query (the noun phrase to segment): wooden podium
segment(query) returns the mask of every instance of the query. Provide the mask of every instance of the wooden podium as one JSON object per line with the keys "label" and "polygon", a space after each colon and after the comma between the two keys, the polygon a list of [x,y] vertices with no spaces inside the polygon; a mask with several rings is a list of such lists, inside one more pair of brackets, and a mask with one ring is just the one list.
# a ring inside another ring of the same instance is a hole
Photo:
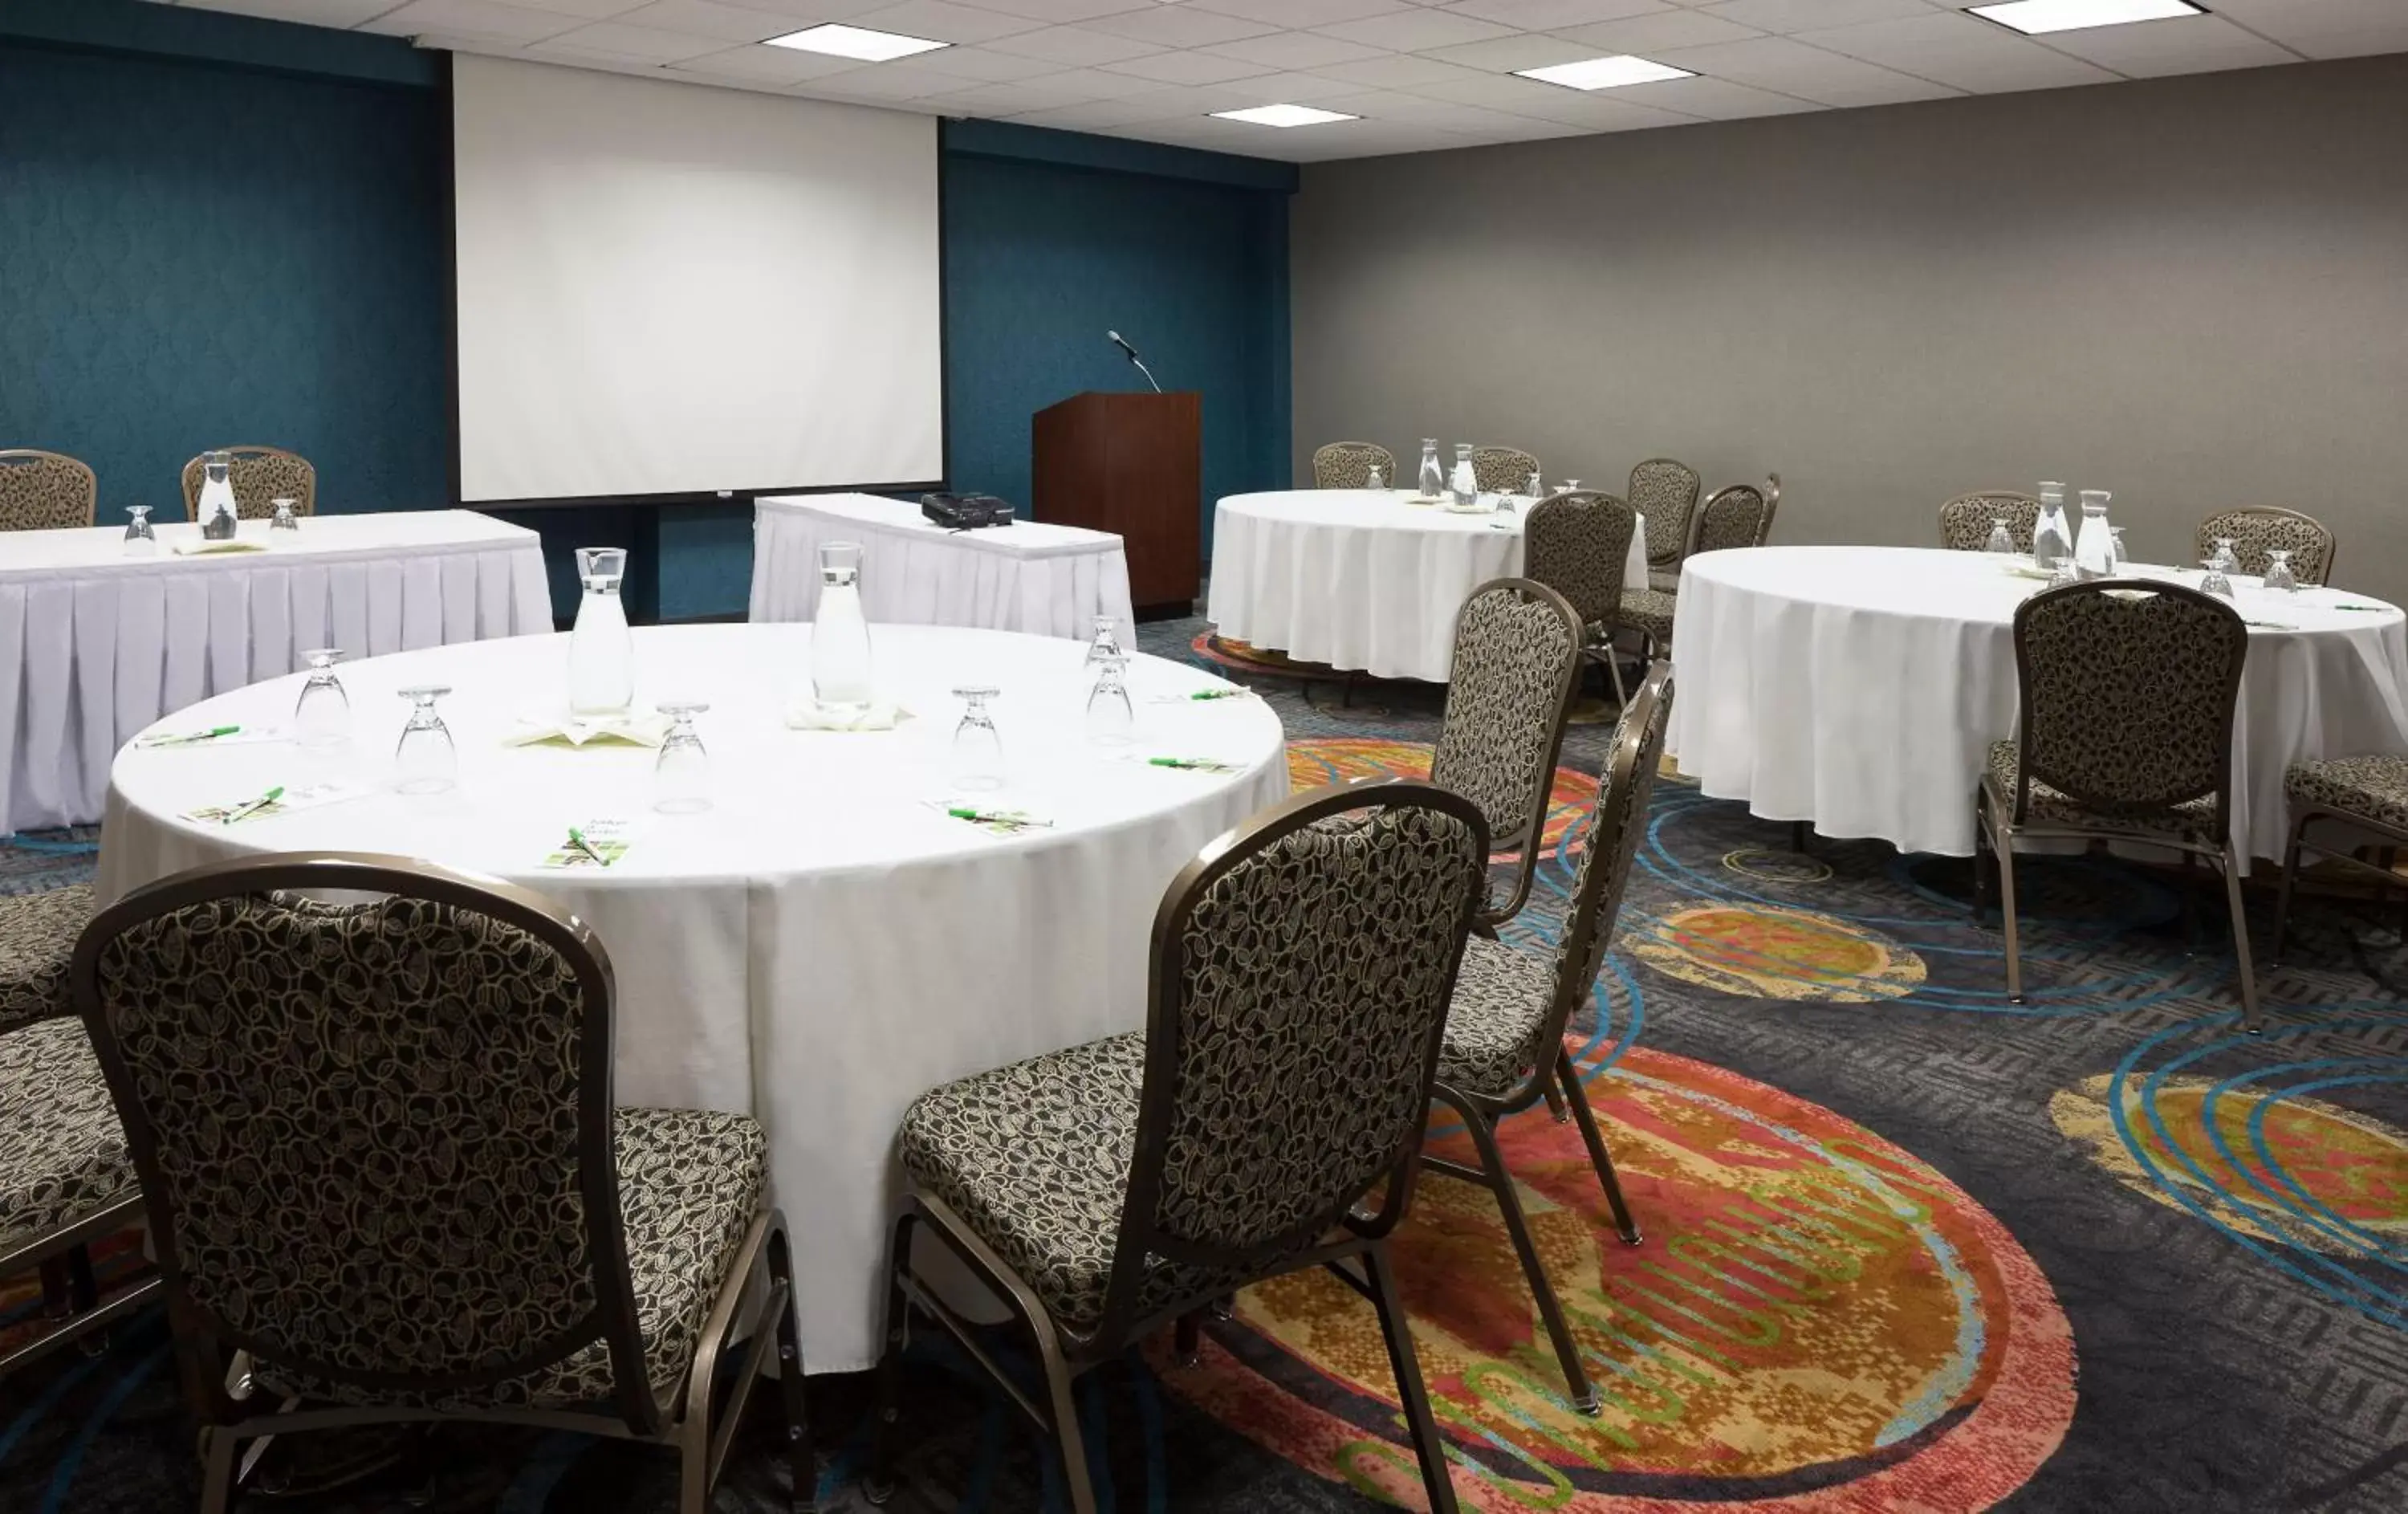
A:
{"label": "wooden podium", "polygon": [[1037,411],[1032,422],[1032,512],[1036,519],[1111,532],[1123,537],[1129,568],[1132,599],[1139,610],[1191,613],[1200,583],[1200,396],[1191,391],[1167,394],[1087,392]]}

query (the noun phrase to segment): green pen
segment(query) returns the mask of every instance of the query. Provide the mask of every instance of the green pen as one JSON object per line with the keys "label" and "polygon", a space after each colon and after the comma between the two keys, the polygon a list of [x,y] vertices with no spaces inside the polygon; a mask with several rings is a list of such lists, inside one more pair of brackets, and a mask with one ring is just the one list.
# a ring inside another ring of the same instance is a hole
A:
{"label": "green pen", "polygon": [[2392,607],[2380,605],[2349,603],[2333,605],[2329,607],[2337,611],[2369,613],[2382,613]]}
{"label": "green pen", "polygon": [[1230,687],[1228,688],[1211,688],[1192,693],[1188,698],[1192,700],[1203,701],[1243,697],[1249,692],[1243,688]]}
{"label": "green pen", "polygon": [[949,816],[963,819],[973,823],[1002,826],[1015,830],[1041,827],[1050,827],[1050,823],[1021,815],[982,811],[975,808],[953,806],[945,810]]}
{"label": "green pen", "polygon": [[608,867],[608,861],[587,843],[579,828],[571,827],[568,830],[568,849],[574,852],[580,853],[593,860],[595,864]]}
{"label": "green pen", "polygon": [[285,791],[281,785],[271,788],[260,797],[240,805],[231,812],[221,821],[221,825],[230,825],[244,819],[277,801]]}
{"label": "green pen", "polygon": [[174,745],[196,743],[230,734],[237,733],[241,728],[237,725],[224,725],[207,730],[160,738],[152,745]]}
{"label": "green pen", "polygon": [[1225,772],[1233,771],[1233,765],[1214,759],[1191,757],[1157,757],[1146,759],[1149,765],[1182,771],[1195,771],[1210,772]]}

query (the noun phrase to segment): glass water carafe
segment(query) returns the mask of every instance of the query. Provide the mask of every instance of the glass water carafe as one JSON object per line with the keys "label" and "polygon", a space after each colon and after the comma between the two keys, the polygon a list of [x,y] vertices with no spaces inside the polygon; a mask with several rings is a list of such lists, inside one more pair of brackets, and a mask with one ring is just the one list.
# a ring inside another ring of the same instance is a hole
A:
{"label": "glass water carafe", "polygon": [[1455,458],[1450,483],[1453,504],[1458,509],[1469,510],[1476,506],[1478,492],[1476,471],[1471,458],[1472,447],[1467,443],[1458,443],[1455,448]]}
{"label": "glass water carafe", "polygon": [[204,479],[198,500],[198,514],[201,521],[203,537],[209,541],[228,541],[236,536],[237,513],[236,497],[230,483],[231,453],[221,450],[205,454]]}
{"label": "glass water carafe", "polygon": [[1436,439],[1424,439],[1422,442],[1422,454],[1418,476],[1420,497],[1425,499],[1434,499],[1446,493],[1446,479],[1439,459],[1439,444]]}
{"label": "glass water carafe", "polygon": [[2103,490],[2080,491],[2081,521],[2074,542],[2074,557],[2078,572],[2085,580],[2110,577],[2115,572],[2115,556],[2112,529],[2106,513],[2111,493]]}
{"label": "glass water carafe", "polygon": [[2033,557],[2036,568],[2054,571],[2072,554],[2074,547],[2071,529],[2065,510],[2065,486],[2058,482],[2042,482],[2040,485],[2041,507],[2033,537]]}
{"label": "glass water carafe", "polygon": [[814,701],[824,711],[842,718],[856,719],[867,712],[873,702],[870,641],[860,596],[863,547],[853,542],[826,542],[817,551],[821,583],[810,640],[810,673]]}
{"label": "glass water carafe", "polygon": [[591,547],[577,549],[578,568],[583,589],[571,637],[568,669],[570,712],[577,716],[624,714],[632,705],[634,690],[632,640],[620,592],[628,559],[625,549]]}

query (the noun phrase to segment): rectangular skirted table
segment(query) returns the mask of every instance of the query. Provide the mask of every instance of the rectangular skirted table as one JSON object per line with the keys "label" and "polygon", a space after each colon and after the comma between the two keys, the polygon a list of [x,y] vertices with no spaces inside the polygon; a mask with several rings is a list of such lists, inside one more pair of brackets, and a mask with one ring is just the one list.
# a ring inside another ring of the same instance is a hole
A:
{"label": "rectangular skirted table", "polygon": [[236,540],[264,549],[184,555],[201,538],[192,524],[160,525],[154,555],[126,556],[122,526],[0,533],[0,789],[8,831],[99,821],[112,758],[124,741],[163,715],[208,697],[296,670],[301,651],[333,645],[352,657],[552,629],[551,599],[537,534],[473,512],[442,510],[306,517],[296,532],[271,532],[265,521],[243,521]]}
{"label": "rectangular skirted table", "polygon": [[829,541],[854,541],[865,548],[861,584],[865,613],[873,622],[958,626],[1081,639],[1093,635],[1096,616],[1113,616],[1125,646],[1134,629],[1131,596],[1124,541],[1118,535],[1028,520],[971,531],[949,531],[925,520],[915,504],[863,494],[763,497],[756,500],[754,562],[749,619],[758,623],[813,619],[819,593],[817,548]]}

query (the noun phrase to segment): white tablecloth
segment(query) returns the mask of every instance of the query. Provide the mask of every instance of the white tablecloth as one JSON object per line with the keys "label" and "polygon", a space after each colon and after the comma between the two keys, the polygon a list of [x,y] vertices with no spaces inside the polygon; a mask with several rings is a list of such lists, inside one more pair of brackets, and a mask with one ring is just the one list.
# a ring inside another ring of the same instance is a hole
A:
{"label": "white tablecloth", "polygon": [[953,533],[929,523],[915,504],[863,494],[764,497],[756,500],[754,562],[749,617],[755,622],[807,621],[813,618],[820,591],[816,550],[826,541],[856,541],[866,549],[862,584],[865,611],[873,622],[972,627],[1088,640],[1100,614],[1116,618],[1124,645],[1133,644],[1133,613],[1125,543],[1118,535],[1021,519],[1009,526]]}
{"label": "white tablecloth", "polygon": [[[1409,494],[1362,490],[1296,490],[1228,496],[1216,504],[1208,615],[1217,633],[1300,659],[1378,675],[1443,682],[1450,676],[1454,623],[1462,603],[1481,582],[1522,574],[1524,500],[1511,516],[1461,513],[1406,503]],[[1646,537],[1642,517],[1625,563],[1625,588],[1646,588]]]}
{"label": "white tablecloth", "polygon": [[[1667,744],[1708,796],[1746,800],[1753,814],[1772,820],[1808,820],[1825,836],[1884,838],[1902,849],[1968,857],[1973,850],[1972,797],[1991,743],[2014,735],[2018,704],[2011,622],[2017,605],[2045,584],[2011,574],[1989,555],[1911,548],[1795,546],[1720,551],[1688,559],[1676,612],[1674,652],[1678,687]],[[2232,829],[2244,856],[2281,858],[2287,829],[2283,771],[2291,760],[2360,753],[2408,751],[2408,616],[2333,610],[2335,603],[2374,603],[2363,595],[2329,590],[2272,594],[2242,577],[2237,604],[2243,616],[2297,628],[2252,627],[2236,716]]]}
{"label": "white tablecloth", "polygon": [[157,554],[139,559],[122,555],[122,526],[0,533],[0,759],[8,831],[100,820],[110,760],[122,743],[153,720],[210,695],[294,670],[298,651],[333,644],[356,656],[552,629],[549,592],[537,533],[473,512],[456,511],[318,516],[294,533],[269,532],[265,521],[243,521],[238,539],[267,543],[267,552],[179,556],[173,548],[199,541],[197,526],[159,525]]}
{"label": "white tablecloth", "polygon": [[[624,1103],[751,1111],[766,1123],[774,1191],[794,1224],[806,1358],[811,1371],[860,1369],[876,1357],[879,1276],[894,1187],[891,1141],[908,1102],[942,1081],[1145,1023],[1149,933],[1164,888],[1205,843],[1287,793],[1282,727],[1262,701],[1150,702],[1213,682],[1197,670],[1143,656],[1132,659],[1140,743],[1124,753],[1227,757],[1243,771],[1222,777],[1111,758],[1085,742],[1080,642],[948,627],[872,627],[880,691],[919,714],[896,731],[854,734],[789,731],[779,715],[787,687],[807,670],[810,627],[710,625],[637,630],[638,703],[683,696],[711,702],[697,728],[710,751],[715,808],[690,817],[650,813],[652,752],[631,748],[505,747],[499,740],[521,709],[563,700],[566,636],[377,658],[344,672],[356,730],[351,754],[317,760],[289,746],[127,749],[115,765],[97,886],[104,900],[177,870],[251,851],[323,847],[408,854],[505,877],[552,895],[593,925],[613,957],[619,992],[616,1094]],[[395,689],[433,679],[453,686],[441,710],[458,743],[461,786],[445,796],[373,796],[220,829],[172,818],[195,806],[328,773],[383,779],[406,709]],[[1055,828],[1000,839],[922,803],[948,792],[956,685],[999,686],[993,709],[1013,781],[977,803],[1022,807],[1054,820]],[[546,872],[536,864],[576,823],[617,816],[638,823],[633,851],[607,873]],[[249,722],[289,714],[300,680],[289,677],[208,701],[175,724]]]}

